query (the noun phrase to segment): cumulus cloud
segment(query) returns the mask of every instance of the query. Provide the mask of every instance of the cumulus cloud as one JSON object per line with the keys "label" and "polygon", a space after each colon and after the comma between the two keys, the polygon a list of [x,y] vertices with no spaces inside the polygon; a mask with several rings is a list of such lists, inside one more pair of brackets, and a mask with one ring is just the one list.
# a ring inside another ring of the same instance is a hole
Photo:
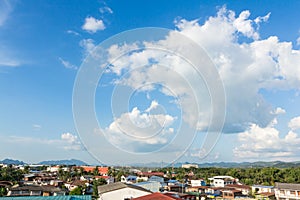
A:
{"label": "cumulus cloud", "polygon": [[[189,21],[184,19],[178,20],[175,23],[177,31],[189,37],[199,44],[204,47],[215,64],[218,70],[226,90],[227,106],[227,115],[223,132],[236,133],[245,130],[253,123],[265,128],[279,113],[284,111],[272,108],[271,104],[264,99],[260,92],[261,89],[269,89],[284,90],[294,88],[299,89],[300,81],[300,51],[292,49],[291,43],[285,42],[280,42],[276,35],[265,39],[259,39],[258,24],[265,22],[269,19],[270,13],[264,16],[250,19],[250,11],[244,11],[237,15],[234,12],[223,7],[219,11],[216,16],[209,17],[202,25],[196,20]],[[145,49],[131,52],[124,56],[123,54],[129,49],[138,45],[125,43],[124,45],[112,45],[109,52],[112,64],[110,70],[115,74],[120,75],[125,72],[130,72],[130,75],[115,83],[129,86],[135,89],[150,82],[158,82],[168,86],[174,89],[172,94],[168,91],[162,90],[166,95],[173,96],[182,96],[181,103],[186,109],[183,114],[183,117],[186,122],[196,120],[191,117],[196,116],[194,106],[188,98],[184,95],[193,93],[189,86],[184,84],[184,80],[189,80],[195,85],[201,85],[196,83],[197,78],[188,64],[177,56],[152,50],[153,43],[144,43]],[[210,109],[209,100],[204,97],[207,93],[197,94],[199,105],[207,105],[202,107],[201,113],[202,119],[198,124],[199,129],[205,129],[209,125],[210,115]],[[157,42],[163,46],[167,47],[176,45],[178,38],[171,32],[165,39]],[[254,40],[249,42],[239,42],[239,37],[247,37]],[[144,87],[143,90],[153,90],[150,84],[149,87]],[[122,55],[122,57],[116,60],[112,59]],[[170,69],[160,67],[168,65]],[[178,75],[184,77],[184,79],[178,78]],[[140,70],[141,66],[148,66]],[[176,71],[173,74],[169,71]],[[202,85],[205,92],[205,86]]]}
{"label": "cumulus cloud", "polygon": [[91,33],[95,33],[100,30],[104,30],[106,28],[104,23],[103,20],[94,18],[95,17],[87,17],[86,19],[85,17],[85,22],[82,27],[82,29]]}
{"label": "cumulus cloud", "polygon": [[78,137],[70,133],[65,133],[61,134],[61,140],[65,143],[67,144],[64,145],[64,149],[69,150],[81,150],[82,148],[80,141],[79,142]]}
{"label": "cumulus cloud", "polygon": [[298,117],[296,117],[292,119],[291,120],[288,125],[290,129],[294,131],[295,130],[300,129],[300,116]]}
{"label": "cumulus cloud", "polygon": [[292,129],[284,136],[274,127],[277,123],[276,119],[266,127],[263,128],[253,123],[248,130],[242,133],[238,134],[238,140],[241,146],[236,147],[233,151],[235,157],[240,158],[249,158],[270,159],[268,160],[277,159],[283,159],[283,160],[299,156],[297,153],[300,149],[299,144],[300,146],[300,138],[298,134],[294,132],[292,124],[295,122],[295,118],[289,122],[289,127]]}
{"label": "cumulus cloud", "polygon": [[[168,86],[169,90],[163,87],[159,90],[166,96],[177,98],[180,105],[184,107],[182,119],[192,126],[197,122],[197,130],[206,130],[210,123],[212,107],[205,81],[199,79],[195,70],[186,61],[175,54],[165,51],[161,51],[151,48],[157,44],[167,49],[171,47],[181,48],[175,33],[180,33],[190,38],[204,48],[214,63],[224,84],[226,95],[226,118],[223,133],[238,133],[240,145],[233,151],[237,157],[258,157],[262,155],[273,157],[293,156],[293,152],[298,149],[299,139],[295,131],[297,127],[296,123],[290,125],[291,131],[283,138],[275,127],[277,115],[286,113],[283,108],[273,108],[270,102],[265,99],[262,91],[277,90],[300,90],[300,51],[293,48],[292,43],[281,41],[276,35],[265,38],[260,38],[259,31],[260,24],[269,20],[270,13],[252,19],[250,11],[243,11],[237,14],[223,6],[215,16],[210,16],[203,24],[196,20],[189,20],[183,19],[175,21],[176,30],[172,31],[164,38],[158,41],[146,42],[142,44],[132,43],[115,44],[108,48],[108,60],[111,64],[108,72],[122,78],[112,83],[130,87],[134,90],[142,90],[151,91],[155,89],[151,83],[157,83]],[[151,106],[144,111],[135,108],[117,117],[104,131],[106,136],[113,144],[134,149],[136,145],[164,144],[168,141],[168,137],[159,137],[147,138],[154,130],[162,128],[161,118],[166,119],[167,114],[157,116],[148,114]],[[86,49],[94,48],[93,40],[84,40],[81,45]],[[193,102],[192,94],[196,91],[190,86],[195,86],[199,89],[195,95],[198,102]],[[169,116],[170,121],[174,122],[174,116]],[[169,126],[165,131],[174,130]],[[161,135],[171,135],[171,131]],[[200,110],[196,109],[200,104]],[[191,50],[187,48],[187,52]],[[200,119],[196,116],[200,115]]]}
{"label": "cumulus cloud", "polygon": [[279,107],[277,107],[275,111],[276,116],[277,115],[281,114],[285,114],[286,112],[283,108]]}
{"label": "cumulus cloud", "polygon": [[169,142],[173,136],[174,130],[172,126],[176,118],[170,115],[166,114],[149,114],[146,110],[150,110],[150,108],[158,105],[157,102],[153,101],[149,108],[148,108],[144,111],[139,110],[137,107],[133,108],[130,112],[124,113],[119,117],[114,120],[110,125],[103,130],[105,136],[111,143],[120,148],[128,150],[134,152],[140,152],[141,148],[146,148],[141,151],[150,150],[148,149],[157,150],[157,146],[162,146]]}

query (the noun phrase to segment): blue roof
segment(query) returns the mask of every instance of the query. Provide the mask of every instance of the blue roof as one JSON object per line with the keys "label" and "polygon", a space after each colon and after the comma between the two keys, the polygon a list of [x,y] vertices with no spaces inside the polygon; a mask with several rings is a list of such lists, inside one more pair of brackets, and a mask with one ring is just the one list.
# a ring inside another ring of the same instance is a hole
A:
{"label": "blue roof", "polygon": [[0,197],[0,200],[92,200],[91,195],[70,195],[68,196],[31,196],[13,197]]}
{"label": "blue roof", "polygon": [[172,180],[172,179],[167,182],[172,183],[176,183],[180,181],[176,180]]}
{"label": "blue roof", "polygon": [[274,188],[274,186],[270,186],[258,185],[254,185],[251,187],[255,187],[266,188],[272,188],[270,189]]}

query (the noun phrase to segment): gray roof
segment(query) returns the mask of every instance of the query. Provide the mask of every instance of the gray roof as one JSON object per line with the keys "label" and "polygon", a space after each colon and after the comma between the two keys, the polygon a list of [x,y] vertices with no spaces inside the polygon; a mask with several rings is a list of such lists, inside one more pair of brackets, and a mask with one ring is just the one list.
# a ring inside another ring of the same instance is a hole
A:
{"label": "gray roof", "polygon": [[115,183],[108,184],[106,185],[98,186],[98,192],[99,194],[103,194],[108,192],[117,190],[125,188],[130,188],[139,190],[147,192],[152,193],[152,192],[141,187],[135,185],[122,183],[121,182],[117,182]]}
{"label": "gray roof", "polygon": [[275,188],[279,189],[283,189],[296,190],[300,190],[300,184],[283,183],[280,183],[276,182],[275,184]]}
{"label": "gray roof", "polygon": [[13,187],[9,190],[14,191],[42,191],[54,192],[58,192],[62,191],[61,189],[54,186],[44,185],[46,186],[32,185],[24,185],[26,186]]}

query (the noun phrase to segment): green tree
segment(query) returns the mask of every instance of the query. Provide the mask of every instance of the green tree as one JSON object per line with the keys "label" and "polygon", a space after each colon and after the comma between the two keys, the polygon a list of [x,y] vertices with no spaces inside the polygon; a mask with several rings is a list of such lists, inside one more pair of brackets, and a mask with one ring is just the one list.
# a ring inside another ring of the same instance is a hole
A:
{"label": "green tree", "polygon": [[69,195],[82,195],[83,194],[83,190],[84,190],[82,186],[79,186],[77,187],[71,191],[70,191]]}
{"label": "green tree", "polygon": [[95,198],[98,198],[99,194],[98,196],[98,186],[107,184],[107,181],[105,179],[101,178],[97,180],[94,180],[93,183],[93,192],[92,196]]}

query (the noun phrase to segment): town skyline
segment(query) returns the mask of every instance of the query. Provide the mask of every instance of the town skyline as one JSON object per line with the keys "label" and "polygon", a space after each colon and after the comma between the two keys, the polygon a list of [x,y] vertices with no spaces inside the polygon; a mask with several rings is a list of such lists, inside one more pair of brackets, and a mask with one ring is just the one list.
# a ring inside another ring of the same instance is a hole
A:
{"label": "town skyline", "polygon": [[[130,3],[114,1],[71,2],[67,1],[52,1],[40,2],[33,0],[24,2],[16,0],[3,0],[0,4],[0,160],[10,158],[32,163],[48,160],[77,159],[92,164],[102,163],[124,165],[132,163],[173,162],[208,163],[229,162],[282,161],[287,162],[300,161],[300,25],[296,19],[300,18],[298,1],[278,2],[271,5],[266,1],[247,1],[243,4],[237,2],[215,1],[164,2],[156,1],[142,3],[136,0]],[[94,60],[100,70],[99,54],[104,48],[107,52],[100,55],[103,63],[110,63],[101,71],[92,71],[88,76],[83,73]],[[90,81],[94,87],[81,89],[81,85]],[[193,52],[200,52],[199,57],[193,60]],[[194,66],[200,59],[205,66]],[[96,116],[85,115],[87,110]],[[92,91],[88,95],[82,91]]]}

